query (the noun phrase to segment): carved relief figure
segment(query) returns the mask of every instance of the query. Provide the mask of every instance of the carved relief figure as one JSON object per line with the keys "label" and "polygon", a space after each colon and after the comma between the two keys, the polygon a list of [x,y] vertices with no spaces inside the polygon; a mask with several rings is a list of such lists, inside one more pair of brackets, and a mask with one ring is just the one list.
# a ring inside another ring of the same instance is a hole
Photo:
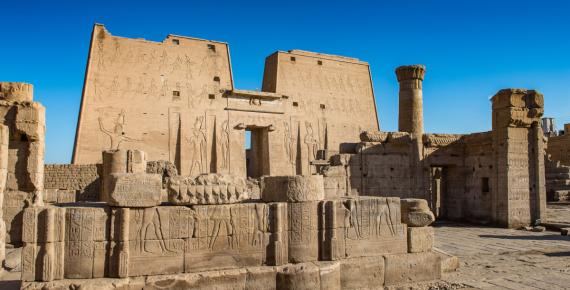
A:
{"label": "carved relief figure", "polygon": [[286,154],[288,158],[289,163],[291,164],[295,164],[295,158],[296,160],[295,151],[295,139],[291,131],[290,125],[288,122],[284,122],[284,145]]}
{"label": "carved relief figure", "polygon": [[120,145],[123,141],[130,142],[142,141],[139,139],[132,138],[126,135],[124,128],[126,122],[125,119],[125,114],[126,116],[124,109],[118,115],[114,122],[113,129],[111,130],[107,129],[104,125],[101,117],[98,118],[100,130],[105,134],[109,136],[110,141],[110,145],[109,150],[118,150]]}
{"label": "carved relief figure", "polygon": [[[137,237],[139,241],[139,251],[142,253],[153,253],[153,251],[149,244],[150,240],[159,242],[160,253],[168,252],[172,253],[176,251],[169,248],[165,241],[164,233],[162,227],[162,219],[163,219],[160,215],[160,211],[156,208],[146,208],[148,209],[138,210],[135,212],[135,216],[136,224],[140,225],[137,229]],[[154,234],[154,240],[151,235],[149,238],[149,234]]]}
{"label": "carved relief figure", "polygon": [[346,238],[357,240],[361,238],[359,214],[358,208],[356,202],[353,200],[348,200],[345,205],[345,234]]}
{"label": "carved relief figure", "polygon": [[225,206],[213,206],[209,219],[213,222],[213,227],[209,244],[209,249],[213,250],[218,237],[219,237],[221,229],[225,229],[228,247],[233,248],[234,244],[234,225],[231,212],[229,207]]}
{"label": "carved relief figure", "polygon": [[309,162],[315,160],[317,156],[318,146],[318,140],[315,138],[314,134],[314,130],[312,124],[308,122],[306,122],[306,135],[304,141],[307,146],[308,150],[308,160]]}
{"label": "carved relief figure", "polygon": [[221,132],[219,137],[218,142],[220,145],[220,149],[221,153],[222,161],[221,167],[224,169],[229,169],[229,148],[230,136],[229,127],[229,123],[227,120],[222,123],[221,128]]}
{"label": "carved relief figure", "polygon": [[196,118],[190,137],[187,137],[187,140],[190,144],[192,150],[191,154],[190,175],[197,175],[205,172],[204,167],[207,161],[206,160],[207,141],[205,124],[203,115]]}

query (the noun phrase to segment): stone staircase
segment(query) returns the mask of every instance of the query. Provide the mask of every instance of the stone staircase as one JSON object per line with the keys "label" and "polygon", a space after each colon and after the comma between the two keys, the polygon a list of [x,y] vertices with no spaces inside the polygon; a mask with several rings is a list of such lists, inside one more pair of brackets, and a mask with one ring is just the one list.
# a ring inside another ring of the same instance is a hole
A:
{"label": "stone staircase", "polygon": [[546,180],[547,200],[549,201],[570,201],[570,166],[561,165],[559,161],[546,160],[545,165],[545,176]]}

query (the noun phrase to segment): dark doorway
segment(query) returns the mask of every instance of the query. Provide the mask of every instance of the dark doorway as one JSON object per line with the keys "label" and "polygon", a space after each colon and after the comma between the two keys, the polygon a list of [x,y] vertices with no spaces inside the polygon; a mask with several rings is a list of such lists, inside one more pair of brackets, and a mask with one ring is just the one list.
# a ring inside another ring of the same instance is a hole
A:
{"label": "dark doorway", "polygon": [[265,127],[247,127],[245,134],[245,148],[247,172],[247,177],[256,178],[269,174],[269,160],[268,129]]}

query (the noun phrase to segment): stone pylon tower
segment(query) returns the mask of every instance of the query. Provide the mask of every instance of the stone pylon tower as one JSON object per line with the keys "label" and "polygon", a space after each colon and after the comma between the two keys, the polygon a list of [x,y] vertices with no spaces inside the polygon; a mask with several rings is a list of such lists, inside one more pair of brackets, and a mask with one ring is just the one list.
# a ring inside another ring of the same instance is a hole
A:
{"label": "stone pylon tower", "polygon": [[399,106],[398,127],[398,131],[404,132],[408,132],[421,139],[421,135],[423,134],[423,101],[422,84],[425,73],[425,65],[409,65],[407,66],[401,66],[396,69],[397,78],[400,85],[399,92]]}

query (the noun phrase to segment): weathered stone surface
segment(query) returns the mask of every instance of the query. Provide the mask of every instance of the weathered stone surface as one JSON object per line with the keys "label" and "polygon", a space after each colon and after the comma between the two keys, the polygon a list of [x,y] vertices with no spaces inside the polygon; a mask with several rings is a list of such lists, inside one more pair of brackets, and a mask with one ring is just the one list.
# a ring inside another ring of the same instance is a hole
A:
{"label": "weathered stone surface", "polygon": [[263,178],[261,186],[262,191],[261,196],[264,201],[269,202],[277,201],[288,202],[316,201],[324,199],[324,189],[323,176],[319,175],[314,175],[302,176],[298,175],[296,176],[268,176]]}
{"label": "weathered stone surface", "polygon": [[[5,222],[3,217],[4,213],[4,200],[5,198],[4,193],[6,185],[8,162],[9,128],[6,126],[0,124],[0,274],[2,271],[2,267],[4,264],[5,259],[6,227]],[[3,90],[0,86],[0,95]]]}
{"label": "weathered stone surface", "polygon": [[251,194],[250,190],[244,178],[240,178],[232,175],[220,174],[206,174],[194,178],[178,176],[170,178],[168,182],[168,198],[169,202],[179,205],[210,204],[224,204],[235,203],[249,199]]}
{"label": "weathered stone surface", "polygon": [[288,225],[287,229],[288,243],[288,261],[291,263],[299,263],[313,261],[317,261],[319,256],[319,229],[318,214],[319,202],[315,201],[305,201],[307,202],[289,203],[287,204],[288,214]]}
{"label": "weathered stone surface", "polygon": [[112,206],[123,207],[152,207],[160,204],[161,191],[162,187],[162,176],[158,174],[134,173],[113,173],[108,178],[107,190],[109,195],[108,198],[107,203]]}
{"label": "weathered stone surface", "polygon": [[[51,198],[44,196],[45,201],[56,203],[62,203],[80,201],[99,201],[100,199],[101,182],[100,177],[101,165],[93,164],[73,165],[75,164],[46,164],[44,168],[45,177],[44,186],[46,190],[50,190],[53,195]],[[71,194],[72,191],[75,195],[71,201],[71,196],[63,198],[58,195],[63,194]],[[46,195],[51,193],[45,192]]]}
{"label": "weathered stone surface", "polygon": [[33,99],[33,86],[30,84],[18,82],[0,82],[0,100],[3,100],[15,102],[31,102]]}
{"label": "weathered stone surface", "polygon": [[341,290],[341,266],[340,262],[320,262],[318,263],[320,278],[320,289],[332,289],[330,290],[337,289]]}
{"label": "weathered stone surface", "polygon": [[340,271],[341,273],[341,289],[376,289],[384,284],[385,261],[383,256],[378,256],[374,257],[365,257],[345,259],[340,261],[341,267]]}
{"label": "weathered stone surface", "polygon": [[321,258],[327,260],[334,260],[355,257],[359,257],[392,253],[407,253],[406,225],[401,222],[399,198],[365,197],[359,197],[323,202],[321,209],[321,214],[323,227],[321,234]]}
{"label": "weathered stone surface", "polygon": [[275,289],[282,290],[291,289],[304,290],[308,290],[321,289],[320,280],[320,276],[319,267],[311,263],[302,263],[300,264],[289,265],[282,268],[277,274],[277,288]]}
{"label": "weathered stone surface", "polygon": [[425,227],[408,227],[408,253],[414,253],[427,252],[433,250],[434,240],[434,232],[432,227],[427,226]]}
{"label": "weathered stone surface", "polygon": [[439,255],[430,252],[426,253],[400,254],[385,256],[385,286],[403,283],[407,283],[439,279],[441,276],[441,261]]}
{"label": "weathered stone surface", "polygon": [[276,290],[276,279],[277,271],[275,267],[252,267],[250,268],[246,268],[246,273],[245,290]]}
{"label": "weathered stone surface", "polygon": [[428,205],[426,200],[420,199],[401,199],[401,206],[402,222],[406,224],[411,227],[422,227],[427,226],[434,222],[435,218]]}

